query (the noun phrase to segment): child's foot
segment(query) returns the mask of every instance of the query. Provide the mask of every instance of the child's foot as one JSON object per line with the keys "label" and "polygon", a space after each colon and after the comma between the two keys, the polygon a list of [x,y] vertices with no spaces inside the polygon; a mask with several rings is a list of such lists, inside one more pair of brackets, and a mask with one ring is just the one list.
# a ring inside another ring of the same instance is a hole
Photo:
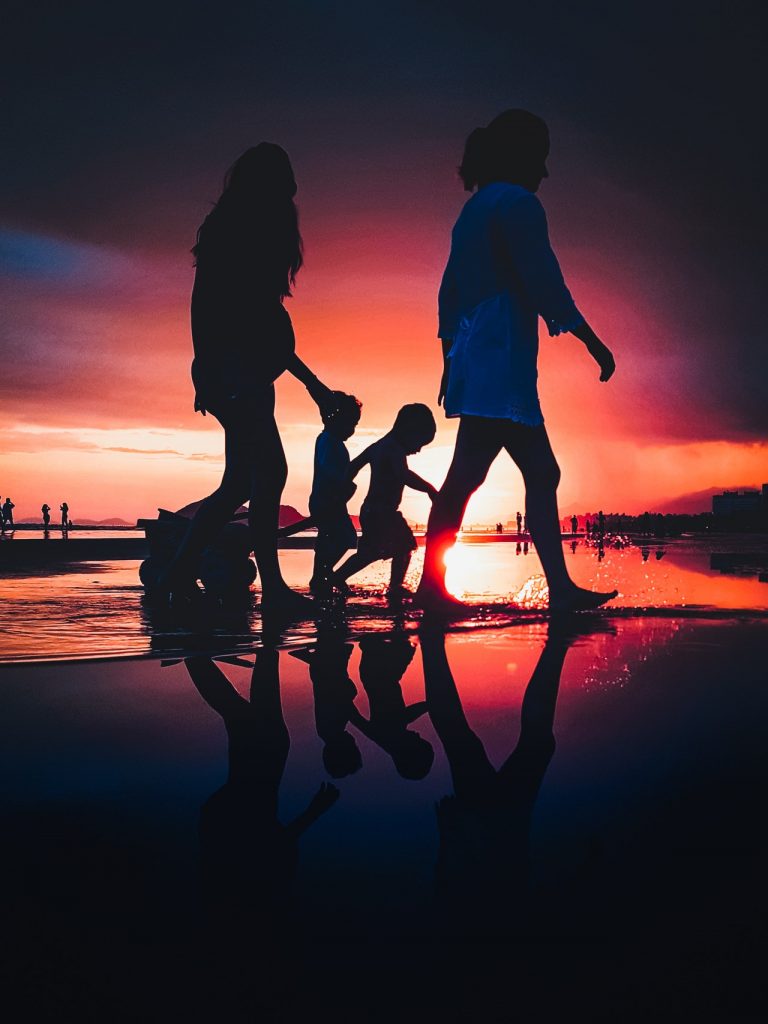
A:
{"label": "child's foot", "polygon": [[589,611],[599,607],[618,596],[618,590],[606,592],[591,591],[574,585],[571,589],[555,597],[550,596],[549,609],[551,613],[565,613],[579,611]]}

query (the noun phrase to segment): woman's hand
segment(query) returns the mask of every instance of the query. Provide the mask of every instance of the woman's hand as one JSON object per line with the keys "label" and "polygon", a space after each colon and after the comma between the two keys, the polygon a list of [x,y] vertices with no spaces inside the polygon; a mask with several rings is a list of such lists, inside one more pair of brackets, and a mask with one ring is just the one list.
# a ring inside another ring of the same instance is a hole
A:
{"label": "woman's hand", "polygon": [[306,387],[308,392],[317,405],[321,415],[333,413],[335,403],[332,390],[322,383],[318,378],[314,378],[306,382]]}
{"label": "woman's hand", "polygon": [[601,371],[599,380],[603,382],[608,381],[615,371],[615,360],[610,350],[599,338],[589,324],[584,320],[570,331],[583,342],[588,351],[599,365]]}
{"label": "woman's hand", "polygon": [[592,343],[589,347],[590,353],[597,363],[601,371],[599,379],[602,382],[608,381],[615,371],[615,360],[610,350],[603,343],[598,341],[597,344]]}

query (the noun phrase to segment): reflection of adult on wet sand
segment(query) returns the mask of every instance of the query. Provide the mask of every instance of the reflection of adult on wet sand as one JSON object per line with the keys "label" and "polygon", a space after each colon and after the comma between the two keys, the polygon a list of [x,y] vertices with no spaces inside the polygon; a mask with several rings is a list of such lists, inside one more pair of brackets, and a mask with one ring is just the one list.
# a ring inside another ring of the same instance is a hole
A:
{"label": "reflection of adult on wet sand", "polygon": [[534,194],[547,174],[549,132],[543,120],[523,110],[508,110],[468,137],[460,170],[466,191],[478,189],[465,205],[453,230],[451,250],[439,294],[440,321],[439,332],[443,344],[444,370],[438,398],[449,417],[460,417],[453,461],[429,517],[423,579],[417,596],[420,604],[431,611],[449,611],[452,601],[445,588],[445,553],[454,542],[470,496],[481,485],[497,455],[504,448],[520,468],[525,482],[527,523],[547,578],[552,610],[593,608],[616,596],[615,592],[595,593],[577,587],[569,577],[563,553],[556,495],[560,472],[546,432],[537,393],[538,315],[546,321],[551,335],[570,332],[581,340],[600,367],[600,380],[607,381],[615,371],[613,356],[582,317],[567,289],[549,242],[545,212]]}
{"label": "reflection of adult on wet sand", "polygon": [[203,804],[200,819],[201,866],[203,898],[212,934],[212,948],[218,950],[227,977],[241,992],[251,988],[253,1003],[286,997],[288,979],[279,977],[282,971],[291,969],[283,948],[293,924],[291,912],[291,890],[297,864],[299,839],[303,833],[337,801],[339,791],[331,784],[322,784],[306,808],[295,820],[285,825],[278,818],[278,793],[291,743],[281,708],[278,651],[272,647],[258,650],[253,670],[249,702],[243,698],[212,659],[200,655],[184,660],[193,682],[206,703],[223,718],[228,738],[228,774],[226,783]]}
{"label": "reflection of adult on wet sand", "polygon": [[444,633],[423,629],[421,641],[428,712],[449,761],[454,793],[439,802],[437,810],[440,845],[437,866],[437,892],[447,920],[460,929],[474,926],[486,933],[510,931],[513,915],[521,913],[520,896],[525,892],[529,868],[529,835],[532,811],[543,779],[555,748],[553,724],[561,672],[572,639],[562,626],[552,623],[543,649],[526,690],[522,703],[520,736],[513,751],[498,770],[493,767],[480,740],[467,721],[446,655]]}

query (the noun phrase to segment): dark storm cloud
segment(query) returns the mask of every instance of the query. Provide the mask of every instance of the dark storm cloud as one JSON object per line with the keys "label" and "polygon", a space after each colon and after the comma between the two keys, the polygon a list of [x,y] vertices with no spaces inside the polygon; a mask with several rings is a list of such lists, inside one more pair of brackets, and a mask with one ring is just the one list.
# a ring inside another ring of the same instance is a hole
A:
{"label": "dark storm cloud", "polygon": [[430,206],[446,231],[461,197],[452,174],[466,132],[507,105],[531,106],[549,119],[553,130],[552,177],[541,191],[558,238],[605,291],[622,290],[634,337],[648,337],[636,370],[644,389],[658,389],[663,406],[689,401],[691,436],[762,437],[766,432],[764,320],[762,290],[765,144],[760,78],[765,37],[765,9],[758,3],[562,3],[527,5],[292,3],[279,11],[271,4],[57,5],[19,5],[6,16],[2,64],[3,92],[16,100],[3,106],[2,222],[10,229],[132,250],[163,251],[182,261],[207,201],[214,199],[223,168],[245,145],[263,136],[284,140],[300,170],[306,208],[364,212],[373,199],[394,218]]}

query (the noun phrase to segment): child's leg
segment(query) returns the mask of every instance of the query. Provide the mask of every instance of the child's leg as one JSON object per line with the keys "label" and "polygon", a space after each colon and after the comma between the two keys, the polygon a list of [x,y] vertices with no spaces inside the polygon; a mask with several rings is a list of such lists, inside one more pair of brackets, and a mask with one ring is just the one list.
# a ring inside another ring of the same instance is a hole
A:
{"label": "child's leg", "polygon": [[349,557],[331,576],[332,581],[337,580],[342,582],[372,563],[377,559],[368,557],[358,551]]}
{"label": "child's leg", "polygon": [[405,578],[411,557],[410,551],[395,555],[392,559],[390,583],[390,591],[394,592],[403,588]]}

